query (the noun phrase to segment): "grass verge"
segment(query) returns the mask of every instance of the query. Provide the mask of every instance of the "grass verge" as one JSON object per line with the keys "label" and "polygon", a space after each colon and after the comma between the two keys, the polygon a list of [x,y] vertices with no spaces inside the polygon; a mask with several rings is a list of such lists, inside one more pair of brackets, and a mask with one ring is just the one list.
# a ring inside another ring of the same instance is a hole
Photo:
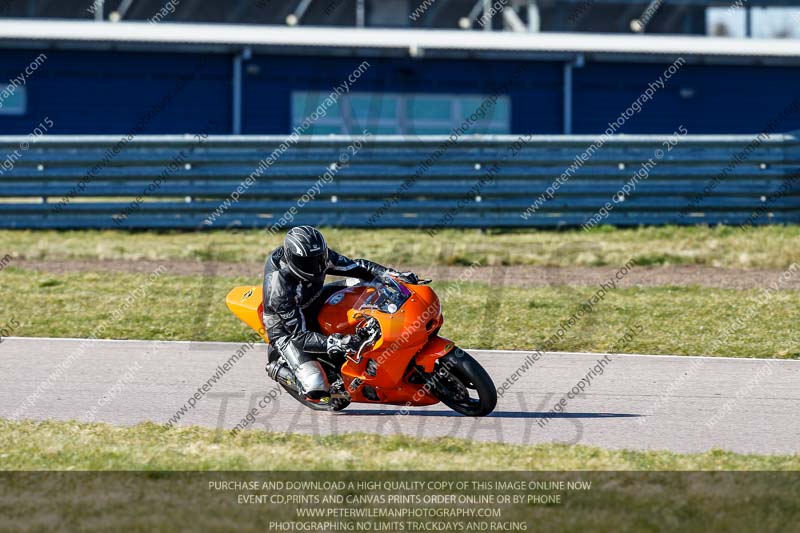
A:
{"label": "grass verge", "polygon": [[[380,229],[376,230],[326,229],[325,233],[332,247],[351,257],[367,257],[386,264],[425,265],[511,264],[553,266],[587,266],[620,265],[632,258],[641,266],[694,264],[730,268],[784,268],[800,260],[800,226],[769,226],[752,228],[746,231],[733,227],[685,227],[668,226],[631,229],[598,228],[591,231],[576,230],[560,231],[486,231],[445,229],[432,238],[421,230]],[[234,262],[260,260],[281,241],[281,235],[270,235],[260,230],[200,232],[48,231],[7,231],[0,231],[0,252],[31,259],[211,260]]]}
{"label": "grass verge", "polygon": [[608,450],[585,446],[545,444],[531,446],[481,442],[452,438],[423,439],[400,435],[345,434],[320,437],[305,435],[246,431],[233,435],[229,432],[197,427],[167,428],[150,422],[130,427],[116,427],[99,423],[11,421],[0,419],[0,470],[140,470],[161,471],[184,470],[254,471],[259,470],[469,470],[531,470],[554,471],[581,470],[658,470],[666,471],[729,470],[800,470],[800,456],[746,455],[716,450],[700,454],[679,454],[663,451]]}
{"label": "grass verge", "polygon": [[[83,425],[70,422],[0,422],[0,515],[8,531],[274,531],[688,531],[789,531],[796,523],[800,493],[799,456],[753,456],[716,451],[685,455],[662,452],[609,451],[590,447],[552,444],[529,446],[484,443],[448,438],[433,439],[355,434],[321,437],[254,432],[230,433],[194,427],[168,429],[150,423],[118,429],[104,424]],[[466,508],[489,510],[491,518],[476,518],[452,513]],[[530,483],[579,484],[581,488],[531,488]],[[439,489],[426,483],[464,484]],[[508,482],[521,483],[523,488],[498,488]],[[400,484],[420,483],[419,488],[406,488]],[[382,500],[380,496],[419,500]],[[405,510],[422,514],[388,514]],[[256,488],[242,488],[246,481]]]}
{"label": "grass verge", "polygon": [[[96,334],[98,338],[231,341],[245,340],[248,330],[228,311],[223,301],[232,286],[259,283],[256,279],[162,274],[150,282],[147,274],[109,274],[90,272],[57,275],[8,267],[4,270],[0,296],[4,309],[3,320],[13,319],[19,324],[10,334],[22,336],[86,337]],[[737,290],[694,287],[639,287],[613,290],[549,348],[553,350],[791,358],[800,357],[800,337],[793,333],[800,318],[800,291],[788,290],[775,292],[766,303],[759,303],[760,290]],[[449,282],[433,284],[443,299],[446,322],[441,334],[455,340],[461,347],[527,350],[542,346],[597,289],[590,287],[490,287],[486,284]],[[626,329],[635,327],[640,332],[624,346],[619,342]]]}

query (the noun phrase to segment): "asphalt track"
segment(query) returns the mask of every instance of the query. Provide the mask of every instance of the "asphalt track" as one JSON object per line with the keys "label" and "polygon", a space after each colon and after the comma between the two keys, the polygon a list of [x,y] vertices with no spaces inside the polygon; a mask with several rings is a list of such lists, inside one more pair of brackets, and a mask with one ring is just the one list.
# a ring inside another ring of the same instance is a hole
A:
{"label": "asphalt track", "polygon": [[[491,417],[476,419],[459,416],[440,404],[426,408],[413,408],[403,416],[399,407],[356,404],[337,414],[312,412],[283,394],[259,410],[252,428],[323,435],[342,432],[401,433],[423,437],[446,436],[514,443],[565,442],[613,448],[699,452],[717,448],[745,453],[800,453],[800,361],[637,355],[609,355],[602,374],[595,376],[576,398],[567,398],[563,414],[549,412],[590,371],[603,354],[546,353],[511,385]],[[6,338],[0,345],[0,416],[37,419],[93,419],[123,426],[149,420],[165,424],[242,345],[235,343],[156,342],[144,341],[86,341],[75,339]],[[257,344],[211,387],[181,418],[179,425],[197,425],[232,428],[276,386],[263,372],[265,347]],[[529,352],[475,351],[470,351],[484,365],[498,386],[522,365]]]}

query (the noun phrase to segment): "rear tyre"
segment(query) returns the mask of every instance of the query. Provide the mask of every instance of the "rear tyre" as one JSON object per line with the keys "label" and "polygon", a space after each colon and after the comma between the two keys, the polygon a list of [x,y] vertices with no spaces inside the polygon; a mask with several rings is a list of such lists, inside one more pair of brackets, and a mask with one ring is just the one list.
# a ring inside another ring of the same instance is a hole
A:
{"label": "rear tyre", "polygon": [[477,361],[466,352],[456,347],[454,350],[437,360],[434,374],[429,381],[435,396],[446,405],[455,411],[467,416],[477,417],[489,415],[495,408],[497,401],[497,394],[496,389],[489,375]]}

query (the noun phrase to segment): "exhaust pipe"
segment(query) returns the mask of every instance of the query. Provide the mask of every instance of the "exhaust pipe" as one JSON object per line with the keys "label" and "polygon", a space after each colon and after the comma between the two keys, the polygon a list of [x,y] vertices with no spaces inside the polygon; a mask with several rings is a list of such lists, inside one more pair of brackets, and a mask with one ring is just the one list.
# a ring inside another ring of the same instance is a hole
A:
{"label": "exhaust pipe", "polygon": [[286,386],[299,393],[300,392],[294,374],[285,362],[281,360],[271,361],[266,367],[266,370],[269,377],[279,383]]}

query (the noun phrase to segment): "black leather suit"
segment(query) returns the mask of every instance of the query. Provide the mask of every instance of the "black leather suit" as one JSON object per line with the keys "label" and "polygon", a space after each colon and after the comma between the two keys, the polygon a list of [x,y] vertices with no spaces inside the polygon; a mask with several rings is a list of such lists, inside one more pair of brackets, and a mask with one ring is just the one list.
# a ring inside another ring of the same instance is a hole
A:
{"label": "black leather suit", "polygon": [[327,336],[318,331],[316,319],[321,306],[330,295],[342,287],[324,285],[325,275],[329,274],[357,278],[369,281],[382,275],[387,269],[379,264],[363,259],[352,260],[332,250],[328,251],[328,265],[324,274],[310,281],[297,278],[287,267],[283,247],[278,247],[270,253],[266,261],[263,286],[264,302],[264,321],[270,344],[276,348],[293,369],[325,352]]}

